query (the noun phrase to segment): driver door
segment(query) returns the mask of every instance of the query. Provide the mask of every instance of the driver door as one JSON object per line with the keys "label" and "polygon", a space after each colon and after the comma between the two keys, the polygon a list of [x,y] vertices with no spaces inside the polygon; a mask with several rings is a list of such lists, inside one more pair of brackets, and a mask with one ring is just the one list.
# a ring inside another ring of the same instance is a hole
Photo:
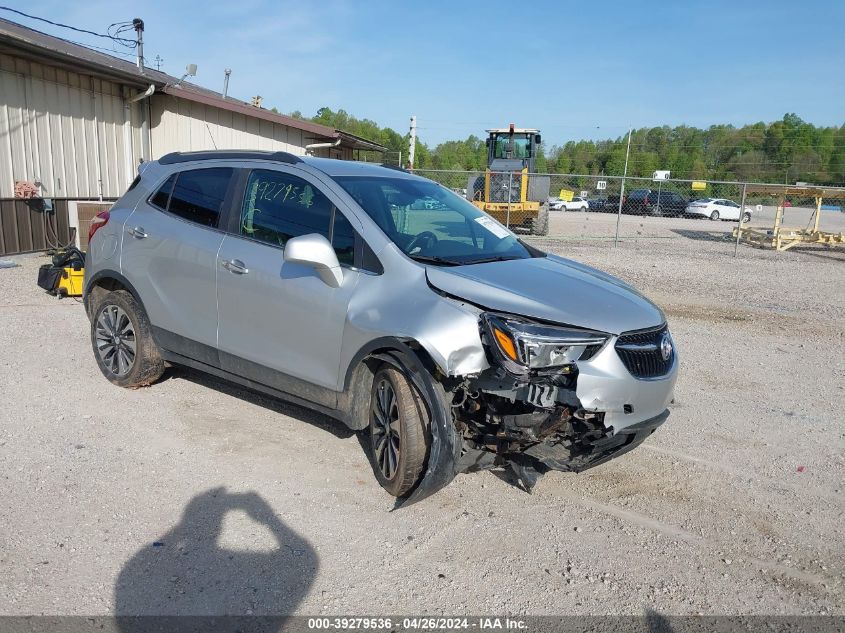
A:
{"label": "driver door", "polygon": [[[317,183],[286,168],[251,169],[247,174],[243,198],[236,206],[237,228],[223,240],[217,262],[219,331],[218,344],[222,369],[325,406],[335,406],[342,338],[349,301],[358,281],[359,272],[351,267],[355,233],[351,223],[338,209],[334,200],[324,193]],[[313,233],[321,234],[331,241],[344,268],[341,287],[331,288],[310,268],[284,261],[285,242],[293,237]]]}

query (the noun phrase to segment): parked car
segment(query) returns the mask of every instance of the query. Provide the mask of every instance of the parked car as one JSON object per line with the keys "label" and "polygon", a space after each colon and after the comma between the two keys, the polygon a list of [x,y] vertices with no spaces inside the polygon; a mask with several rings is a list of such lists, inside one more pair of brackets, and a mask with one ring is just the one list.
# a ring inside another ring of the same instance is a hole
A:
{"label": "parked car", "polygon": [[688,200],[676,192],[670,191],[662,191],[647,189],[636,189],[627,194],[623,207],[624,212],[633,214],[646,215],[678,216],[683,214],[688,204]]}
{"label": "parked car", "polygon": [[588,207],[590,211],[601,211],[605,209],[607,202],[607,198],[603,197],[597,197],[588,199]]}
{"label": "parked car", "polygon": [[632,449],[666,420],[679,362],[663,312],[629,285],[596,269],[536,249],[452,191],[424,178],[376,165],[268,152],[211,151],[169,154],[145,164],[125,195],[91,223],[84,295],[94,357],[101,373],[114,384],[132,389],[157,382],[168,363],[184,365],[320,411],[365,434],[376,480],[391,494],[413,503],[447,485],[459,473],[508,465],[528,490],[546,470],[582,471]]}
{"label": "parked car", "polygon": [[[738,220],[740,217],[740,205],[732,200],[724,199],[704,198],[692,202],[686,207],[685,212],[687,215],[707,217],[712,220]],[[751,219],[752,213],[751,207],[746,206],[743,215],[743,222],[747,222]]]}
{"label": "parked car", "polygon": [[589,203],[585,197],[575,196],[571,201],[567,201],[560,199],[555,199],[549,203],[550,210],[559,211],[587,211],[589,208]]}
{"label": "parked car", "polygon": [[[609,212],[618,213],[619,208],[620,196],[619,194],[608,194],[605,201],[604,206],[604,210]],[[625,198],[623,197],[622,201],[624,208]]]}

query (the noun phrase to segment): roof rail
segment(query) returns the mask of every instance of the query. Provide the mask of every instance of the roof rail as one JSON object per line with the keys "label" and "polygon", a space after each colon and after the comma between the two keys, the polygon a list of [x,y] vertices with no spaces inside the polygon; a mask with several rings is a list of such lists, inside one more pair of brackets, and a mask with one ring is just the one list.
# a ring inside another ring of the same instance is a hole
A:
{"label": "roof rail", "polygon": [[304,162],[301,158],[288,152],[279,151],[275,152],[242,150],[208,150],[204,151],[182,152],[168,153],[157,160],[164,165],[204,160],[227,159],[254,160],[263,160],[293,164]]}

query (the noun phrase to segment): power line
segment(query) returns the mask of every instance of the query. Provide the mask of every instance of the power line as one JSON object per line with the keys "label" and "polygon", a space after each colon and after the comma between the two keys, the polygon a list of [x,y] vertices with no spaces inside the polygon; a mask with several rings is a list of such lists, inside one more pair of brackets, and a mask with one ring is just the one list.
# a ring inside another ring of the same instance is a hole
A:
{"label": "power line", "polygon": [[52,21],[44,18],[28,14],[13,8],[5,6],[0,6],[0,10],[4,10],[32,19],[47,23],[57,27],[66,28],[74,31],[107,39],[120,43],[124,45],[134,47],[136,44],[135,40],[95,32]]}

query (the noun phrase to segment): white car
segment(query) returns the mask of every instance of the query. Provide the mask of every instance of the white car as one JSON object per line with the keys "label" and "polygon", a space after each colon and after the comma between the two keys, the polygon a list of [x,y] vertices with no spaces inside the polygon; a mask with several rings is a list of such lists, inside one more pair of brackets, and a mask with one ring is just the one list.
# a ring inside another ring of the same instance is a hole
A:
{"label": "white car", "polygon": [[[738,220],[740,217],[740,205],[728,199],[721,199],[705,198],[693,201],[686,206],[685,213],[688,215],[694,215],[706,217],[714,221],[721,220]],[[751,219],[752,209],[746,206],[743,216],[743,222],[747,222]]]}
{"label": "white car", "polygon": [[573,197],[572,201],[567,201],[560,199],[552,199],[549,206],[550,210],[557,211],[563,210],[564,211],[587,211],[589,208],[589,203],[586,198],[580,197]]}

